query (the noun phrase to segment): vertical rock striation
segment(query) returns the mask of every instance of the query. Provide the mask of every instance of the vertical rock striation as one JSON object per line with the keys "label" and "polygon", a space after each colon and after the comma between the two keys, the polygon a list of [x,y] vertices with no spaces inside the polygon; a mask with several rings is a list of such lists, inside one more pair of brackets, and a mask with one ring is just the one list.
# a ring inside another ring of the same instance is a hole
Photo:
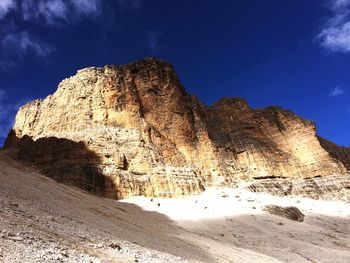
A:
{"label": "vertical rock striation", "polygon": [[303,178],[326,175],[337,174],[343,174],[345,169],[341,162],[331,157],[329,153],[322,148],[316,136],[316,131],[314,123],[303,119],[291,112],[278,107],[269,107],[262,109],[251,109],[243,99],[235,98],[225,98],[208,108],[207,121],[209,128],[210,137],[215,144],[218,151],[218,158],[226,169],[232,167],[227,174],[237,174],[238,177],[245,178],[278,177],[296,177]]}
{"label": "vertical rock striation", "polygon": [[338,160],[345,166],[348,171],[350,171],[350,147],[345,147],[339,146],[332,142],[320,137],[318,137],[319,141],[321,145],[334,159]]}
{"label": "vertical rock striation", "polygon": [[[62,81],[55,93],[42,100],[36,100],[22,107],[17,114],[15,125],[4,146],[10,149],[16,157],[36,165],[46,174],[60,181],[72,184],[94,192],[100,192],[110,197],[119,198],[138,195],[171,197],[201,192],[207,185],[232,185],[237,179],[269,178],[273,177],[304,178],[331,175],[345,175],[347,166],[341,158],[331,154],[321,146],[316,134],[314,124],[299,117],[289,111],[276,107],[270,107],[262,109],[251,109],[242,98],[225,98],[209,107],[205,106],[196,98],[187,94],[170,64],[156,59],[146,59],[138,62],[117,67],[111,66],[87,68],[79,71],[76,75]],[[66,152],[61,155],[57,149]]]}

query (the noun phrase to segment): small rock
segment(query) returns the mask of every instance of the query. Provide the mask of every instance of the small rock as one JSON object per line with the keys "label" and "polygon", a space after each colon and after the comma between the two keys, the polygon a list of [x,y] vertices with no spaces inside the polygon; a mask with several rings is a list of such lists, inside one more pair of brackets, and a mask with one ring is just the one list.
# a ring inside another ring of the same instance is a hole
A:
{"label": "small rock", "polygon": [[225,198],[229,197],[229,196],[226,192],[222,192],[221,195],[224,199]]}
{"label": "small rock", "polygon": [[113,249],[121,250],[122,248],[119,244],[115,243],[111,243],[110,245],[109,243],[109,247]]}
{"label": "small rock", "polygon": [[61,254],[63,257],[68,257],[68,255],[67,251],[62,251]]}
{"label": "small rock", "polygon": [[279,216],[282,217],[295,221],[299,222],[303,222],[304,220],[305,215],[297,208],[292,206],[288,207],[284,207],[273,205],[266,205],[263,210],[273,215]]}

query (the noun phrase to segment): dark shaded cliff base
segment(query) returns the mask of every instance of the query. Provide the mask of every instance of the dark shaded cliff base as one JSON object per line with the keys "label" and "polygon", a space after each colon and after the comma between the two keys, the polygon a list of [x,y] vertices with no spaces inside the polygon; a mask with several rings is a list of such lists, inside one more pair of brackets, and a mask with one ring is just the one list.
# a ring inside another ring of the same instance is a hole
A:
{"label": "dark shaded cliff base", "polygon": [[38,168],[41,174],[52,178],[58,182],[78,187],[84,190],[91,192],[95,194],[117,198],[117,194],[115,189],[110,189],[113,185],[109,178],[104,176],[99,166],[101,161],[99,156],[95,153],[87,148],[83,142],[75,142],[67,139],[54,137],[42,138],[34,141],[28,136],[24,136],[20,139],[15,136],[12,131],[9,136],[9,139],[5,143],[4,147],[9,149],[6,154],[13,159],[23,161],[26,165]]}
{"label": "dark shaded cliff base", "polygon": [[[39,168],[41,173],[56,180],[56,181],[79,187],[83,189],[98,194],[106,195],[105,191],[108,187],[107,177],[106,179],[98,168],[101,159],[93,152],[87,149],[83,142],[75,142],[67,139],[54,137],[42,138],[34,141],[28,136],[24,136],[20,139],[19,139],[12,135],[11,140],[12,145],[16,145],[15,149],[8,152],[10,156],[14,159],[20,160],[24,162],[28,165],[32,165]],[[5,147],[10,143],[7,140]]]}

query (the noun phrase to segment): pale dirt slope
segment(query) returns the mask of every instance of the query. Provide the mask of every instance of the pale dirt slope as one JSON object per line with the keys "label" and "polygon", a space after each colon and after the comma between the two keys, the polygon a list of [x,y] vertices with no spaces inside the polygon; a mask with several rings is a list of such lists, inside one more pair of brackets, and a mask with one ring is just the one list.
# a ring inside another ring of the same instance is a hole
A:
{"label": "pale dirt slope", "polygon": [[[350,207],[348,203],[319,201],[297,198],[278,198],[260,194],[253,194],[242,190],[210,189],[202,195],[169,200],[138,197],[120,202],[91,195],[78,189],[59,184],[7,158],[0,152],[0,262],[187,262],[350,262]],[[266,214],[260,210],[265,204],[292,205],[298,206],[306,216],[305,222],[301,223]],[[223,190],[229,196],[223,197]],[[114,248],[108,247],[114,243]]]}

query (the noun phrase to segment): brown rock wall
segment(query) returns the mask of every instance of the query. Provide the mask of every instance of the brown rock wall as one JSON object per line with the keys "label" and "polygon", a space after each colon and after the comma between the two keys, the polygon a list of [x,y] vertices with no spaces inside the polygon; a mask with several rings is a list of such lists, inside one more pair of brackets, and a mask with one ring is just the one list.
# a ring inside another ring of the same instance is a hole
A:
{"label": "brown rock wall", "polygon": [[[341,175],[347,173],[343,162],[332,156],[321,146],[316,136],[314,124],[278,107],[270,107],[262,109],[251,109],[243,99],[226,97],[208,108],[197,99],[187,94],[171,65],[163,61],[154,59],[147,59],[138,62],[118,67],[110,66],[82,69],[74,76],[62,81],[55,93],[42,100],[36,100],[22,107],[18,113],[13,131],[9,136],[5,146],[26,154],[29,158],[20,154],[18,158],[31,162],[42,169],[48,175],[60,181],[72,184],[94,192],[101,192],[110,197],[121,198],[136,195],[159,196],[177,196],[201,192],[207,185],[230,185],[239,179],[273,177],[295,177],[300,178],[331,175]],[[103,184],[97,182],[94,190],[94,176],[89,176],[89,168],[106,178]],[[60,140],[64,140],[77,148],[66,151]],[[86,152],[93,153],[95,158],[91,159],[81,154],[83,145]],[[61,175],[65,170],[69,171],[69,179]],[[62,155],[58,154],[61,150],[67,153]],[[88,178],[85,183],[84,172]],[[79,167],[74,170],[70,166]]]}

